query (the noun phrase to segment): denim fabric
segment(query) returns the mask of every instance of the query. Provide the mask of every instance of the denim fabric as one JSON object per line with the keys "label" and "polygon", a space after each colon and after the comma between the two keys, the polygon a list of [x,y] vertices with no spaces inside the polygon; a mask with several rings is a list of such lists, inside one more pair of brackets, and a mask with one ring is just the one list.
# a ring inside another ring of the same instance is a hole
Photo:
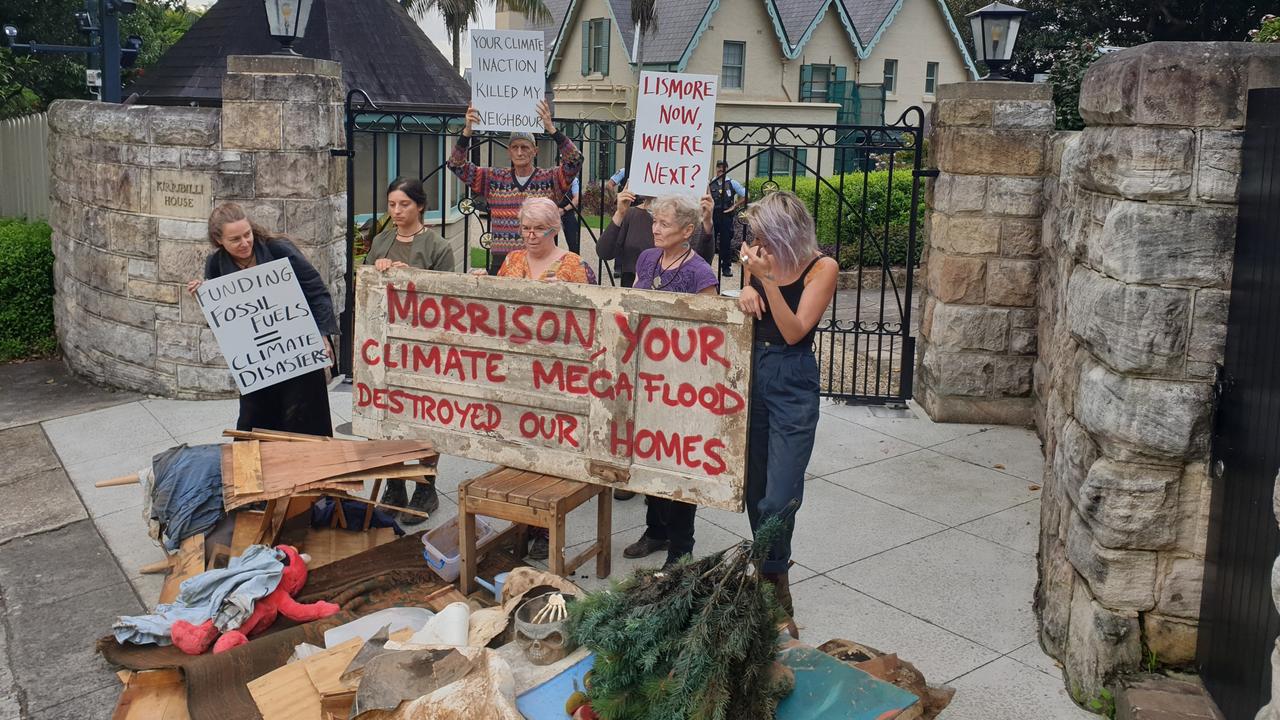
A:
{"label": "denim fabric", "polygon": [[[791,501],[803,501],[804,476],[813,448],[819,413],[820,379],[815,357],[810,346],[765,345],[758,343],[754,348],[748,445],[748,461],[745,494],[746,506],[752,529],[756,531],[766,519],[783,512]],[[761,571],[768,574],[786,573],[790,559],[794,517],[782,538],[769,552]]]}
{"label": "denim fabric", "polygon": [[164,528],[163,547],[170,552],[177,550],[184,539],[212,529],[223,516],[223,490],[221,466],[221,444],[213,444],[190,447],[184,444],[155,456],[152,463],[155,481],[151,493],[150,519],[155,520]]}
{"label": "denim fabric", "polygon": [[182,620],[198,625],[212,618],[220,631],[238,628],[251,613],[255,602],[269,594],[279,585],[283,570],[283,552],[261,545],[252,545],[240,556],[232,559],[226,568],[207,571],[186,580],[181,584],[178,596],[174,603],[156,606],[154,614],[120,617],[113,626],[114,637],[120,643],[171,645],[170,629],[175,621]]}

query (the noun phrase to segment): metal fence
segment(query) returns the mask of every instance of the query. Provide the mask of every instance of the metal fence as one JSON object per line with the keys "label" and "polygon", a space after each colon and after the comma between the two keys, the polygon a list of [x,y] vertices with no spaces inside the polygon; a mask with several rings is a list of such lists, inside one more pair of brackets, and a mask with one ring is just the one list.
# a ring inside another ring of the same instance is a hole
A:
{"label": "metal fence", "polygon": [[0,184],[0,216],[46,220],[49,212],[49,173],[47,143],[48,127],[46,114],[34,114],[0,121]]}
{"label": "metal fence", "polygon": [[[875,125],[717,122],[713,137],[715,159],[728,162],[728,175],[746,189],[749,203],[778,188],[798,192],[815,216],[822,249],[852,269],[816,331],[815,347],[822,373],[823,395],[868,403],[899,402],[911,397],[915,349],[912,274],[918,260],[918,231],[922,214],[923,110],[912,107],[892,124]],[[429,203],[426,221],[460,251],[463,270],[488,264],[488,221],[481,198],[473,198],[446,166],[464,124],[459,115],[418,108],[376,105],[357,89],[349,94],[346,107],[350,257],[358,257],[365,242],[387,223],[385,193],[389,180],[397,176],[418,177],[425,185]],[[626,164],[633,130],[628,122],[567,118],[556,123],[582,150],[581,202],[576,211],[583,257],[593,263],[601,285],[620,285],[622,277],[594,254],[595,245],[615,208],[610,178]],[[505,137],[477,137],[469,151],[472,162],[482,166],[507,166]],[[747,233],[745,225],[735,221],[731,238],[717,250],[733,262]],[[741,289],[741,274],[721,274],[721,290]],[[556,164],[554,149],[544,142],[537,164],[544,167]]]}

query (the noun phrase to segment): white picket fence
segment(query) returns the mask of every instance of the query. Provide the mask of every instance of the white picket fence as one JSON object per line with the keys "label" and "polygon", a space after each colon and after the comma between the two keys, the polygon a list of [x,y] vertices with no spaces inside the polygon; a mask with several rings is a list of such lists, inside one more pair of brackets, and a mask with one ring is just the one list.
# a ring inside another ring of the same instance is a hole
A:
{"label": "white picket fence", "polygon": [[34,114],[0,121],[0,216],[47,220],[49,212],[49,169],[47,144],[48,126],[46,114]]}

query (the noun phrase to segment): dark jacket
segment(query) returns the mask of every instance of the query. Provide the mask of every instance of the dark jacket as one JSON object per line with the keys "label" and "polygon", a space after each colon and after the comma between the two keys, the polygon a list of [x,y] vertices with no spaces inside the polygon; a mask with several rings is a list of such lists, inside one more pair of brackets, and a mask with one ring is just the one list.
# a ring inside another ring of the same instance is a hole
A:
{"label": "dark jacket", "polygon": [[[636,260],[643,251],[653,247],[652,219],[648,211],[632,206],[625,214],[621,225],[615,224],[612,219],[597,242],[597,253],[602,260],[613,261],[613,272],[634,272]],[[705,233],[700,220],[690,240],[692,250],[705,259],[714,254],[714,238]]]}
{"label": "dark jacket", "polygon": [[[416,268],[439,271],[452,272],[457,268],[452,250],[439,234],[424,226],[423,230],[416,235],[412,242],[410,265]],[[398,228],[393,224],[374,238],[363,264],[372,265],[376,260],[386,257],[396,240]]]}
{"label": "dark jacket", "polygon": [[[323,279],[302,253],[288,239],[278,238],[263,243],[255,240],[254,249],[256,264],[261,265],[280,259],[288,259],[294,271],[320,332],[324,335],[335,335],[339,332],[331,296]],[[204,275],[206,280],[232,274],[240,270],[230,255],[220,248],[207,257]]]}

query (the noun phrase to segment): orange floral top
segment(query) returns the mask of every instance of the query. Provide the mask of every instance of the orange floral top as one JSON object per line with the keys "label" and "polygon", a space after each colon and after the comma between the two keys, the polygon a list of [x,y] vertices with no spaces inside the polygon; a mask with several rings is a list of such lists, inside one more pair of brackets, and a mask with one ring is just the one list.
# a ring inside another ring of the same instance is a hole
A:
{"label": "orange floral top", "polygon": [[571,252],[567,252],[558,260],[550,265],[540,278],[531,278],[526,250],[517,250],[508,254],[498,272],[498,276],[530,279],[549,280],[554,279],[562,282],[589,283],[586,264],[578,254]]}

